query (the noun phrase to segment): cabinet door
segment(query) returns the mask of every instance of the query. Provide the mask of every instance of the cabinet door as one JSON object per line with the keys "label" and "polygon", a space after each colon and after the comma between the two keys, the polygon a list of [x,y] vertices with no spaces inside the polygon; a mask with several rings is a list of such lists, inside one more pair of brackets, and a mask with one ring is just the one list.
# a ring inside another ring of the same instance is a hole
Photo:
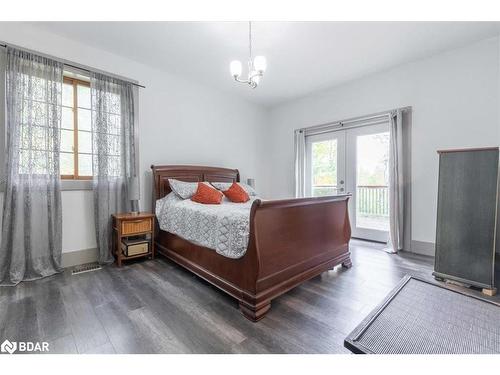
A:
{"label": "cabinet door", "polygon": [[437,273],[482,287],[493,286],[495,234],[497,199],[498,161],[498,149],[487,149],[486,150],[447,152],[440,153],[436,248],[435,269]]}

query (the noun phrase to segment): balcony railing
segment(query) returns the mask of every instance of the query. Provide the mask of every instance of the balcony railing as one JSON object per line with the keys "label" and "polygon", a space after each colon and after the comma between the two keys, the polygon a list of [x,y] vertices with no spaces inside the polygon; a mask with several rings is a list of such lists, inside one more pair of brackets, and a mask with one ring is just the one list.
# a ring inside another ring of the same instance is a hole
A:
{"label": "balcony railing", "polygon": [[[388,186],[382,185],[361,185],[357,187],[356,197],[357,201],[357,211],[358,215],[369,216],[376,216],[389,217],[389,199]],[[317,185],[313,187],[313,196],[321,196],[338,194],[337,187],[336,185]]]}
{"label": "balcony railing", "polygon": [[371,216],[389,216],[389,197],[388,186],[379,185],[377,186],[357,186],[357,210],[358,214],[362,215]]}

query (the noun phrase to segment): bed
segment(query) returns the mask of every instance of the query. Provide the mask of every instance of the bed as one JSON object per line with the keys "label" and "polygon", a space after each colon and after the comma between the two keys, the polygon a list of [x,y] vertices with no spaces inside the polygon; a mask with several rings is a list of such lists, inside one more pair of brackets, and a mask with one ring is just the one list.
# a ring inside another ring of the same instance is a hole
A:
{"label": "bed", "polygon": [[[302,283],[338,265],[348,268],[352,266],[349,249],[351,231],[348,214],[348,203],[349,195],[277,200],[268,200],[254,199],[249,208],[249,223],[248,244],[243,256],[235,258],[222,255],[213,249],[185,239],[175,234],[160,229],[158,219],[156,217],[155,245],[158,253],[168,258],[219,288],[238,300],[240,309],[244,316],[253,321],[259,321],[269,310],[273,299]],[[188,182],[240,182],[239,170],[233,169],[200,166],[152,165],[152,205],[155,213],[157,201],[167,196],[171,191],[168,179],[175,179]]]}

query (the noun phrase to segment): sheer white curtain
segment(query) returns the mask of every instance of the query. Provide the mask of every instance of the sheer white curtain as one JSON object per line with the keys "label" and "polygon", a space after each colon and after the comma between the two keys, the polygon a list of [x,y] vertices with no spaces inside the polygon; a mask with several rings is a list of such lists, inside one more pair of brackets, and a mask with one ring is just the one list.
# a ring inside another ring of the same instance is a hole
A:
{"label": "sheer white curtain", "polygon": [[28,52],[7,47],[6,81],[6,126],[7,130],[6,155],[6,189],[4,197],[2,229],[2,240],[0,250],[0,285],[14,285],[24,280],[32,280],[51,275],[61,271],[62,225],[59,156],[62,83],[63,77],[63,64]]}
{"label": "sheer white curtain", "polygon": [[388,252],[396,252],[403,249],[404,243],[404,224],[405,202],[405,191],[404,187],[405,175],[403,154],[403,114],[401,110],[390,112],[389,117],[390,140],[389,161],[389,199],[390,221],[390,239],[387,249]]}
{"label": "sheer white curtain", "polygon": [[301,197],[305,197],[306,184],[305,177],[306,155],[306,147],[305,132],[302,130],[296,130],[295,133],[294,147],[295,149],[295,197],[299,198]]}
{"label": "sheer white curtain", "polygon": [[128,198],[128,183],[136,176],[134,132],[135,108],[133,88],[131,83],[96,73],[91,75],[91,97],[93,144],[94,201],[95,215],[96,237],[98,249],[98,260],[101,264],[110,263],[114,260],[111,250],[111,214],[122,212],[129,212],[131,208],[131,202]]}

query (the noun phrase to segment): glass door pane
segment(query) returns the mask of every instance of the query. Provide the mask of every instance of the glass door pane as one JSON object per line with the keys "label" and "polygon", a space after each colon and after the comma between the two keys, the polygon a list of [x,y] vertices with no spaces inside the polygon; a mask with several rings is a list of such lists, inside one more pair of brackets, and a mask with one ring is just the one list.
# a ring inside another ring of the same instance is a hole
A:
{"label": "glass door pane", "polygon": [[355,128],[346,130],[346,146],[347,154],[346,161],[346,188],[352,195],[349,206],[352,236],[358,238],[382,242],[387,242],[389,229],[389,196],[388,192],[389,174],[389,138],[388,123]]}
{"label": "glass door pane", "polygon": [[344,160],[345,138],[343,131],[308,137],[306,143],[307,160],[306,163],[306,174],[307,178],[306,193],[309,196],[323,196],[340,194],[344,193],[344,174],[345,164]]}
{"label": "glass door pane", "polygon": [[312,143],[312,196],[318,196],[333,195],[337,193],[337,162],[338,158],[337,149],[337,139],[333,139]]}
{"label": "glass door pane", "polygon": [[358,227],[384,231],[389,231],[389,197],[388,193],[389,173],[389,132],[380,133],[357,136],[357,146],[356,171],[357,175],[356,198],[356,223]]}

